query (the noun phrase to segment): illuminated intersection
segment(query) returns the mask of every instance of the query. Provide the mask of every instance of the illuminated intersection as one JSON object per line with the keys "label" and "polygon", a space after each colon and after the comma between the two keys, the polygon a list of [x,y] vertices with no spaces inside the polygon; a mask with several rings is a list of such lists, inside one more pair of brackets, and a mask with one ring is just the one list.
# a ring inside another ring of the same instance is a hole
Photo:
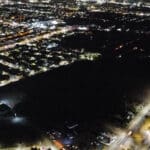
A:
{"label": "illuminated intersection", "polygon": [[117,131],[118,133],[116,140],[107,148],[105,149],[112,150],[124,150],[128,149],[135,150],[133,149],[142,150],[146,150],[148,149],[150,145],[149,146],[150,138],[150,130],[149,132],[150,126],[150,115],[149,117],[150,109],[150,104],[146,104],[143,108],[134,118],[129,124],[127,128],[128,129],[122,130],[124,131],[119,130]]}

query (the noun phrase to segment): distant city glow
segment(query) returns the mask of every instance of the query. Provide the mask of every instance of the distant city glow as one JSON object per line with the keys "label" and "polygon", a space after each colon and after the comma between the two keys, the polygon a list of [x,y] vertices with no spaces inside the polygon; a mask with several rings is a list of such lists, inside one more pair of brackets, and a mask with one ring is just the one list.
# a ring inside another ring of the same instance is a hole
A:
{"label": "distant city glow", "polygon": [[[126,89],[126,83],[121,83],[122,79],[128,81],[131,72],[122,68],[118,70],[120,64],[139,64],[143,63],[146,64],[150,62],[149,45],[149,40],[150,33],[149,29],[150,15],[150,2],[122,0],[31,0],[0,0],[0,81],[0,86],[4,91],[8,89],[8,95],[1,93],[0,104],[1,109],[0,120],[15,127],[25,127],[29,125],[33,125],[31,128],[37,129],[40,134],[37,141],[32,144],[26,145],[24,141],[18,140],[16,145],[15,149],[27,150],[32,148],[45,150],[49,149],[54,150],[77,150],[81,149],[90,150],[94,150],[99,149],[104,150],[113,150],[134,149],[141,150],[145,146],[147,150],[150,145],[150,102],[142,102],[142,108],[135,107],[133,108],[124,103],[124,99],[128,98],[127,94],[130,87]],[[79,118],[71,116],[71,110],[76,116],[75,111],[79,112],[78,107],[74,106],[79,98],[94,98],[89,107],[85,107],[87,101],[82,105],[79,100],[79,107],[83,110],[90,111],[90,116],[84,112]],[[99,103],[106,99],[111,99],[112,102],[116,101],[116,97],[121,99],[121,109],[118,110],[119,114],[113,113],[118,106],[112,105],[110,110],[107,104],[106,111],[101,116],[103,105]],[[55,111],[59,109],[60,113],[48,113],[54,110],[51,106],[44,107],[47,103],[52,104],[51,100],[54,102],[58,92],[59,100],[61,95],[68,99],[62,102],[68,105],[63,109],[59,101],[58,107],[54,106]],[[21,90],[25,91],[30,97],[22,103],[22,95],[18,96]],[[54,123],[60,122],[64,122],[56,129],[51,129]],[[42,86],[36,86],[36,81],[40,78],[41,80]],[[17,91],[17,96],[11,96],[12,91]],[[46,89],[51,92],[51,87],[56,93],[47,93]],[[106,113],[106,118],[99,118],[104,117],[106,112],[110,112],[110,119]],[[61,116],[61,112],[66,118],[55,117],[55,115]],[[88,116],[88,120],[84,116],[85,121],[81,121],[84,115]],[[43,99],[48,94],[50,98],[45,99],[43,104]],[[92,112],[93,102],[96,109]],[[109,125],[103,121],[109,119]],[[136,70],[135,77],[139,79]],[[60,79],[65,79],[65,82],[60,82]],[[75,99],[75,103],[72,103],[71,99]],[[99,99],[95,99],[96,95],[98,95]],[[68,77],[61,76],[62,73]],[[55,84],[53,77],[57,80]],[[54,77],[57,71],[58,76]],[[59,88],[52,88],[54,85]],[[37,94],[36,88],[40,91]],[[115,119],[112,124],[111,119]],[[36,76],[38,73],[43,75]],[[55,70],[60,67],[60,70]],[[63,70],[66,70],[65,74]],[[42,77],[47,81],[44,81]],[[4,85],[11,84],[7,86]]]}

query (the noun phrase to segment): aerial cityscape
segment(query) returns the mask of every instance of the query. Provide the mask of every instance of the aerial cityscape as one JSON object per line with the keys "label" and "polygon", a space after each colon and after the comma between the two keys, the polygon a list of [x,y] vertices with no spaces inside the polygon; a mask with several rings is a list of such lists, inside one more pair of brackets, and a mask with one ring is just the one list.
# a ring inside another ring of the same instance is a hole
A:
{"label": "aerial cityscape", "polygon": [[149,68],[150,64],[150,0],[0,0],[0,150],[150,150],[150,72]]}

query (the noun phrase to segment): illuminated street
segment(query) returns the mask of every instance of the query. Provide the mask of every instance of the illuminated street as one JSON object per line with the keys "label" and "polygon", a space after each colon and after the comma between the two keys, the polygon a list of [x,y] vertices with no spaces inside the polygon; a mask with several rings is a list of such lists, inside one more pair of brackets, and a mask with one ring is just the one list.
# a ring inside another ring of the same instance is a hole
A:
{"label": "illuminated street", "polygon": [[150,2],[146,0],[69,0],[0,0],[0,150],[148,150],[150,147],[150,74],[149,68],[150,62]]}
{"label": "illuminated street", "polygon": [[108,148],[110,150],[114,150],[119,149],[117,150],[130,149],[136,149],[141,150],[139,149],[146,150],[147,150],[149,146],[149,136],[150,118],[149,114],[150,110],[150,104],[147,104],[135,117],[129,124],[129,127],[124,131],[120,131],[115,142]]}

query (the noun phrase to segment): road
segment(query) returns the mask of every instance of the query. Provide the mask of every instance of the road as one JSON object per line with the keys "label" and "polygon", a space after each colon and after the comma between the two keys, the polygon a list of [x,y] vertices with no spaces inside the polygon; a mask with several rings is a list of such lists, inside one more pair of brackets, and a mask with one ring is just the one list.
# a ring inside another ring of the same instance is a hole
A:
{"label": "road", "polygon": [[129,141],[131,141],[132,137],[133,134],[137,132],[138,132],[138,131],[141,127],[142,126],[146,116],[149,115],[150,111],[150,103],[146,104],[143,108],[134,118],[130,123],[127,129],[121,132],[120,131],[117,137],[117,140],[107,149],[110,150],[122,150],[122,148],[128,146],[128,144],[126,146],[126,143],[130,143]]}
{"label": "road", "polygon": [[17,45],[24,45],[35,42],[41,41],[41,40],[50,38],[50,37],[58,35],[67,33],[68,32],[73,30],[75,28],[71,27],[63,27],[61,28],[60,28],[54,31],[50,31],[50,32],[40,35],[35,35],[35,37],[28,38],[28,39],[26,38],[18,42],[15,42],[11,44],[1,46],[0,48],[0,52],[1,51],[7,50],[13,48]]}

